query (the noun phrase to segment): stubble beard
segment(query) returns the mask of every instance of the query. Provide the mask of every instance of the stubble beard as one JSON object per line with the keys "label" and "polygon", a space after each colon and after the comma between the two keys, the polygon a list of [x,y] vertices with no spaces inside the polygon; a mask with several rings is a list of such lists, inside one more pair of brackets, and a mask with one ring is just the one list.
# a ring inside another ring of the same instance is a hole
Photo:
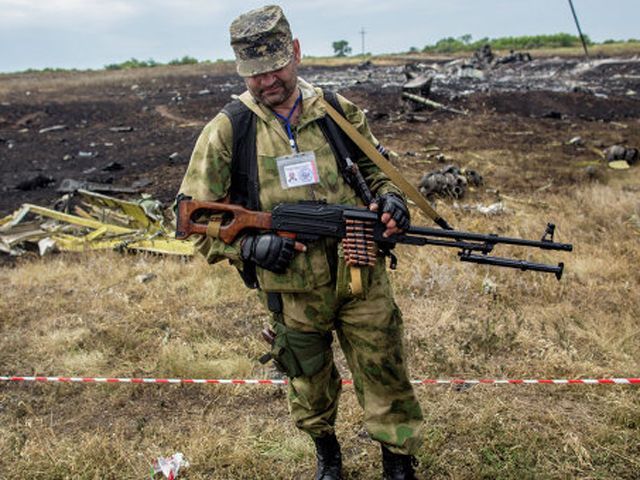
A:
{"label": "stubble beard", "polygon": [[[290,78],[285,81],[278,78],[269,88],[250,89],[253,96],[261,103],[271,109],[278,108],[284,104],[295,94],[297,86],[297,71],[295,68],[291,74]],[[272,91],[272,93],[266,93]]]}

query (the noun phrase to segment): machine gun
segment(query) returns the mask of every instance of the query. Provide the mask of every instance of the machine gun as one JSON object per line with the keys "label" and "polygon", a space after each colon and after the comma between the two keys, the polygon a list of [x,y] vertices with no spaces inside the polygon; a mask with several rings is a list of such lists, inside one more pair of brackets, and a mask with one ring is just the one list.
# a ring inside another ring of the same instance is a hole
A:
{"label": "machine gun", "polygon": [[[572,244],[554,242],[555,225],[548,224],[541,240],[533,240],[454,230],[412,226],[401,234],[383,237],[385,226],[379,219],[378,214],[363,207],[330,204],[320,201],[304,201],[299,203],[279,204],[270,212],[251,211],[234,204],[193,200],[190,196],[180,195],[177,199],[177,218],[176,239],[185,239],[194,234],[203,234],[218,238],[229,245],[238,235],[247,230],[272,231],[284,237],[294,238],[303,243],[317,240],[323,237],[332,237],[341,239],[346,263],[353,267],[373,266],[380,251],[392,257],[391,268],[395,268],[395,261],[391,251],[395,244],[428,245],[456,248],[461,261],[518,269],[553,273],[559,281],[563,273],[564,263],[554,265],[489,255],[497,244],[515,245],[546,250],[572,251]],[[194,219],[204,213],[223,214],[222,218],[210,222],[200,223]]]}

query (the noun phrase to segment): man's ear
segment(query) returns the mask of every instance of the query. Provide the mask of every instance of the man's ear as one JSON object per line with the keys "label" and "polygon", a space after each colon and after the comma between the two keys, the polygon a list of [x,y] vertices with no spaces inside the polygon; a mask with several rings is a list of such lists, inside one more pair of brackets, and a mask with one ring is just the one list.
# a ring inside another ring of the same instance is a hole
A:
{"label": "man's ear", "polygon": [[293,40],[294,60],[296,65],[300,64],[301,60],[301,49],[299,39],[295,38]]}

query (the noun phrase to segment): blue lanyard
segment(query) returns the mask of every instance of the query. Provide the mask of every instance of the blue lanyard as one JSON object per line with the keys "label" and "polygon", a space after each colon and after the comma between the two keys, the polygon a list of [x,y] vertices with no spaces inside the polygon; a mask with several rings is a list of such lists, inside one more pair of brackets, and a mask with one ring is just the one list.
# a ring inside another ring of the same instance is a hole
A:
{"label": "blue lanyard", "polygon": [[290,120],[293,114],[300,103],[302,99],[302,93],[300,93],[293,106],[286,117],[274,111],[273,113],[282,121],[283,121],[285,126],[291,147],[292,151],[297,154],[298,148],[294,137]]}

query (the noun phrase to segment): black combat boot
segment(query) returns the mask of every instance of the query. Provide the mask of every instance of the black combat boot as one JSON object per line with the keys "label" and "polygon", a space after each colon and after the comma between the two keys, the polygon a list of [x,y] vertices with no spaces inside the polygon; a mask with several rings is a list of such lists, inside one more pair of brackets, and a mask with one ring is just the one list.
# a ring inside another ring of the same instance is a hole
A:
{"label": "black combat boot", "polygon": [[314,442],[316,447],[317,465],[315,480],[342,480],[342,462],[340,446],[335,435],[333,434],[324,437],[314,438]]}
{"label": "black combat boot", "polygon": [[407,455],[395,454],[383,446],[382,445],[383,468],[383,480],[416,480],[415,473],[413,467],[417,460],[412,455]]}

